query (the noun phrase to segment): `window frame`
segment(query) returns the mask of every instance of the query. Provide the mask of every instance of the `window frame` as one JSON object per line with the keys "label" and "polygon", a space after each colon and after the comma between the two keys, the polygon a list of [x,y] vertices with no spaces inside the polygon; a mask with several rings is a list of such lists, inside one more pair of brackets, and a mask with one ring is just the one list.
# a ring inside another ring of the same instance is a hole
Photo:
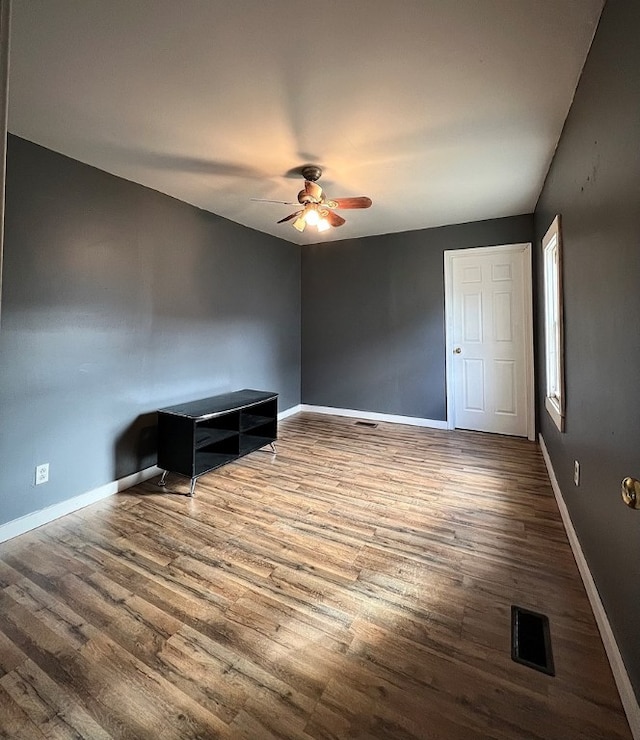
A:
{"label": "window frame", "polygon": [[544,335],[545,357],[545,407],[560,433],[565,431],[565,393],[564,370],[564,343],[562,253],[561,216],[556,215],[542,240],[542,259],[544,286]]}

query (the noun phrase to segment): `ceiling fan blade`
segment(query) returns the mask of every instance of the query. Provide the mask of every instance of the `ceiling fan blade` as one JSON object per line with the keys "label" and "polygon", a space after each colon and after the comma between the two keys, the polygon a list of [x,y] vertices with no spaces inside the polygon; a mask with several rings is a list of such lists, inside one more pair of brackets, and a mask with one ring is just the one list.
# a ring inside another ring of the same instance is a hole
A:
{"label": "ceiling fan blade", "polygon": [[338,227],[342,225],[346,222],[344,218],[332,211],[327,209],[326,216],[323,212],[323,217],[327,220],[332,227]]}
{"label": "ceiling fan blade", "polygon": [[280,220],[275,223],[279,223],[278,224],[287,222],[299,216],[302,212],[303,211],[297,211]]}
{"label": "ceiling fan blade", "polygon": [[318,202],[322,199],[323,193],[322,189],[317,183],[305,180],[305,185],[304,190],[305,194],[311,197],[314,202]]}
{"label": "ceiling fan blade", "polygon": [[331,208],[348,209],[361,209],[368,208],[372,205],[372,201],[369,197],[354,197],[338,198],[332,199],[325,204]]}
{"label": "ceiling fan blade", "polygon": [[273,203],[289,205],[298,205],[298,203],[297,202],[293,202],[274,200],[252,198],[249,200],[256,202],[262,202]]}

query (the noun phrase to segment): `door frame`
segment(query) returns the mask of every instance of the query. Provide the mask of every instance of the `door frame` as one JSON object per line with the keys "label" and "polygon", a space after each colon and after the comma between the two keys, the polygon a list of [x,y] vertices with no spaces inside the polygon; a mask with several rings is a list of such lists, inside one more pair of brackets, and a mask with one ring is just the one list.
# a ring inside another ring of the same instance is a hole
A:
{"label": "door frame", "polygon": [[520,252],[526,254],[523,262],[524,278],[525,370],[527,438],[535,442],[535,408],[533,322],[533,298],[532,245],[531,242],[465,249],[444,250],[445,353],[446,389],[447,429],[453,430],[455,417],[453,354],[454,345],[453,338],[453,262],[456,257],[468,256],[472,253],[479,256],[505,252],[515,253]]}

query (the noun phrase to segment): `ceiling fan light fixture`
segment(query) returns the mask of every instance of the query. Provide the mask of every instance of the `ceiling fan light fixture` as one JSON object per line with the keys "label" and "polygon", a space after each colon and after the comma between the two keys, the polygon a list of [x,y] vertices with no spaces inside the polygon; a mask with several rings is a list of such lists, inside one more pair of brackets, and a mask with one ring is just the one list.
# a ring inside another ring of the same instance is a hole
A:
{"label": "ceiling fan light fixture", "polygon": [[293,222],[292,226],[300,232],[304,232],[307,222],[304,216],[305,215],[301,215]]}
{"label": "ceiling fan light fixture", "polygon": [[330,229],[330,224],[326,218],[322,218],[318,221],[317,228],[318,232],[322,232],[326,231]]}
{"label": "ceiling fan light fixture", "polygon": [[305,218],[307,224],[311,226],[317,226],[320,220],[320,215],[315,207],[308,207],[306,211]]}

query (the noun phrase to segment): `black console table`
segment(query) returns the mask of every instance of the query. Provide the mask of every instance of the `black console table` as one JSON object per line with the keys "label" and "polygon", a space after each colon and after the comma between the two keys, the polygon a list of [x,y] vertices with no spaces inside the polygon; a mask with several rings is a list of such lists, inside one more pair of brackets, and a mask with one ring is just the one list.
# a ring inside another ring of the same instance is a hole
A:
{"label": "black console table", "polygon": [[256,450],[269,445],[274,453],[277,436],[277,393],[246,389],[234,392],[164,408],[158,410],[158,466],[164,471],[158,485],[164,486],[168,472],[185,476],[191,479],[189,495],[193,497],[197,478],[225,464]]}

